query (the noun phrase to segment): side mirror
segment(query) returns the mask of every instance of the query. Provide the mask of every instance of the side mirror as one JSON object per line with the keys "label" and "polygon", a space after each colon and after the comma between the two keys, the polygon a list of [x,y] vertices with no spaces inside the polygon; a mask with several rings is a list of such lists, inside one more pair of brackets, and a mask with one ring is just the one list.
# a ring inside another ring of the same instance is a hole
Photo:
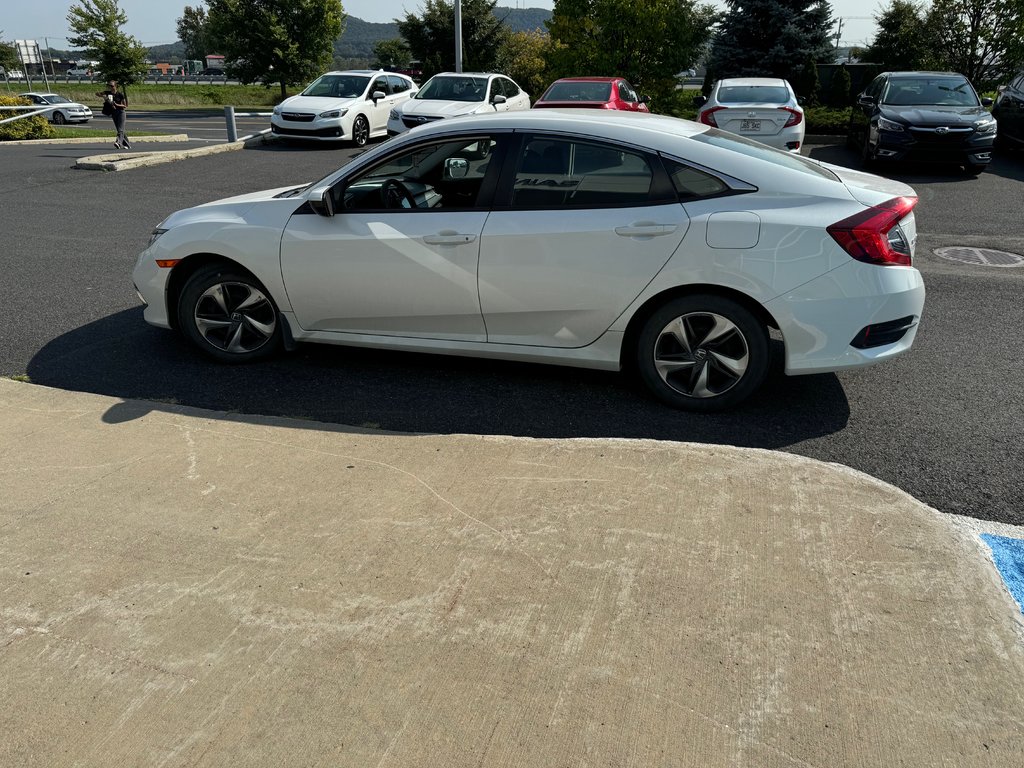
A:
{"label": "side mirror", "polygon": [[981,100],[982,106],[987,107],[992,106],[994,102],[992,98],[988,97],[983,97]]}
{"label": "side mirror", "polygon": [[649,95],[644,94],[639,96],[639,103],[644,104],[646,104],[650,102],[651,98]]}
{"label": "side mirror", "polygon": [[375,103],[379,100],[385,98],[386,94],[383,92],[378,90],[373,92],[370,97]]}
{"label": "side mirror", "polygon": [[455,157],[446,159],[444,165],[444,179],[457,179],[464,178],[468,175],[469,167],[469,162],[466,158]]}
{"label": "side mirror", "polygon": [[500,94],[495,94],[491,100],[492,104],[497,105],[506,103],[507,100],[505,96]]}
{"label": "side mirror", "polygon": [[1005,85],[1001,85],[997,87],[997,93],[1002,93],[1006,91],[1007,90],[1007,86]]}
{"label": "side mirror", "polygon": [[335,215],[334,200],[330,186],[316,188],[311,191],[307,199],[310,206],[318,215],[326,217],[331,217]]}
{"label": "side mirror", "polygon": [[860,106],[876,106],[876,98],[862,94],[857,97],[857,104]]}
{"label": "side mirror", "polygon": [[698,108],[704,106],[708,101],[707,97],[702,95],[698,96],[694,96],[692,101],[693,105]]}

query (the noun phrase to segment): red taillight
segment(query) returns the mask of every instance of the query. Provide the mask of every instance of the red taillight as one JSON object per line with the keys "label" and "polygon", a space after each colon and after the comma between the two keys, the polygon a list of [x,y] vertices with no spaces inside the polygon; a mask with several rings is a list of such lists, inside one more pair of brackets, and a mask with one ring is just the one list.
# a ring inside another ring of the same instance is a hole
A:
{"label": "red taillight", "polygon": [[873,264],[910,266],[912,262],[911,245],[900,230],[892,233],[900,221],[913,210],[919,199],[915,197],[897,197],[828,226],[826,230],[847,253],[857,260]]}
{"label": "red taillight", "polygon": [[779,110],[790,114],[784,126],[785,128],[792,127],[800,124],[803,118],[803,114],[800,112],[791,108],[783,107]]}
{"label": "red taillight", "polygon": [[718,127],[714,114],[719,111],[726,109],[725,107],[718,106],[701,113],[699,117],[699,122],[712,127]]}

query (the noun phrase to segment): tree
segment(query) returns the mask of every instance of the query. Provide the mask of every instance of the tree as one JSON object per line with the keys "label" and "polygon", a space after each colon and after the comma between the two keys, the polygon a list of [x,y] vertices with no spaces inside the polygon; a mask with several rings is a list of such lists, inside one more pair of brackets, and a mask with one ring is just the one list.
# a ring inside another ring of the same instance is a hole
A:
{"label": "tree", "polygon": [[118,0],[79,0],[79,4],[71,7],[67,16],[67,21],[73,34],[67,39],[71,45],[83,49],[88,57],[99,62],[98,67],[105,78],[115,80],[125,86],[140,82],[147,71],[146,57],[147,51],[137,39],[123,32],[122,28],[127,22],[127,15],[119,8]]}
{"label": "tree", "polygon": [[753,76],[796,79],[809,58],[817,64],[832,61],[834,51],[829,39],[832,24],[830,4],[825,0],[725,0],[728,8],[714,37],[708,65],[715,78]]}
{"label": "tree", "polygon": [[708,31],[717,16],[710,5],[700,5],[694,0],[555,0],[552,16],[547,24],[552,42],[548,49],[547,57],[552,76],[556,78],[584,74],[625,77],[636,87],[657,95],[669,95],[674,87],[676,74],[698,60],[705,49]]}
{"label": "tree", "polygon": [[10,72],[20,67],[20,63],[14,46],[9,43],[2,41],[2,31],[0,31],[0,67],[6,72]]}
{"label": "tree", "polygon": [[207,55],[215,52],[212,44],[209,25],[209,19],[205,8],[201,5],[194,8],[187,5],[183,11],[183,15],[176,20],[176,27],[178,36],[184,46],[184,59],[201,60]]}
{"label": "tree", "polygon": [[936,67],[958,72],[966,76],[977,89],[984,90],[993,87],[1016,72],[1024,62],[1024,0],[934,0],[926,18],[925,26],[932,47],[937,54]]}
{"label": "tree", "polygon": [[378,41],[373,47],[373,51],[379,67],[405,67],[411,60],[410,51],[405,41],[400,38],[393,38]]}
{"label": "tree", "polygon": [[845,108],[850,106],[851,102],[851,94],[852,80],[846,65],[842,63],[833,73],[831,82],[829,88],[828,100],[829,106],[836,108]]}
{"label": "tree", "polygon": [[281,100],[286,98],[288,85],[305,82],[319,75],[332,64],[333,45],[344,29],[345,15],[340,0],[209,0],[208,20],[209,40],[225,57],[227,71],[245,83],[261,82],[265,85],[279,83]]}
{"label": "tree", "polygon": [[820,86],[816,60],[812,54],[808,54],[803,66],[788,78],[796,93],[800,97],[809,105],[817,105]]}
{"label": "tree", "polygon": [[550,36],[537,29],[528,31],[511,32],[498,50],[495,69],[508,75],[535,100],[541,96],[550,81],[546,74],[546,62],[545,55],[550,44]]}
{"label": "tree", "polygon": [[915,70],[927,67],[932,53],[925,24],[925,14],[922,6],[909,0],[892,0],[890,5],[875,15],[878,30],[872,43],[863,54],[863,59],[868,62],[880,64],[895,70]]}
{"label": "tree", "polygon": [[[427,0],[420,17],[408,11],[403,19],[396,19],[400,33],[407,43],[413,58],[420,61],[424,77],[455,68],[454,2],[446,0]],[[493,13],[497,0],[462,0],[461,8],[463,59],[464,70],[487,71],[495,69],[497,53],[509,31]]]}

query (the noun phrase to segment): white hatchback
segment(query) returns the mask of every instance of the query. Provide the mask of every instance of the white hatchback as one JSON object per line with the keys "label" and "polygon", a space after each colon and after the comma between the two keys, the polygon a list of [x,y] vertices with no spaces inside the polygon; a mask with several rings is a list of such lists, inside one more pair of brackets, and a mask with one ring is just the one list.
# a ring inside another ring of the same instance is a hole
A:
{"label": "white hatchback", "polygon": [[349,141],[358,146],[364,146],[370,138],[386,136],[388,116],[392,109],[402,104],[415,94],[418,88],[411,78],[401,74],[370,70],[351,70],[326,73],[313,82],[299,95],[286,99],[273,109],[271,120],[271,131],[273,136],[324,141]]}
{"label": "white hatchback", "polygon": [[776,148],[798,153],[804,141],[806,125],[803,110],[789,82],[779,78],[729,78],[717,81],[707,99],[699,97],[695,100],[699,107],[698,121],[706,125],[739,134]]}
{"label": "white hatchback", "polygon": [[503,75],[492,73],[456,73],[446,72],[433,76],[413,98],[390,112],[388,123],[388,134],[392,136],[400,134],[411,128],[441,119],[464,115],[526,110],[530,108],[530,97],[514,81]]}
{"label": "white hatchback", "polygon": [[706,411],[734,406],[756,390],[770,368],[770,328],[781,334],[786,374],[795,375],[869,366],[904,354],[914,342],[926,295],[920,273],[911,265],[916,239],[914,190],[902,183],[826,165],[699,124],[662,116],[590,110],[529,110],[435,122],[380,144],[314,184],[246,194],[174,213],[159,225],[132,273],[150,324],[180,330],[199,350],[219,361],[245,363],[304,341],[559,364],[604,370],[635,369],[654,396],[675,407]]}

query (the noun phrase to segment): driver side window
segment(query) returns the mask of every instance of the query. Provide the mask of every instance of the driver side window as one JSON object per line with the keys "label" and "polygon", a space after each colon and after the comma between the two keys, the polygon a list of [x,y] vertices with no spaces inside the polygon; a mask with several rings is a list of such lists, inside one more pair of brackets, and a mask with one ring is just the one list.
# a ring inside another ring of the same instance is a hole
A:
{"label": "driver side window", "polygon": [[488,175],[497,171],[496,167],[492,170],[491,156],[497,144],[494,137],[473,137],[452,141],[419,145],[387,159],[334,189],[335,209],[339,211],[387,211],[402,212],[440,210],[470,210],[482,207],[489,202],[481,200],[481,192]]}

